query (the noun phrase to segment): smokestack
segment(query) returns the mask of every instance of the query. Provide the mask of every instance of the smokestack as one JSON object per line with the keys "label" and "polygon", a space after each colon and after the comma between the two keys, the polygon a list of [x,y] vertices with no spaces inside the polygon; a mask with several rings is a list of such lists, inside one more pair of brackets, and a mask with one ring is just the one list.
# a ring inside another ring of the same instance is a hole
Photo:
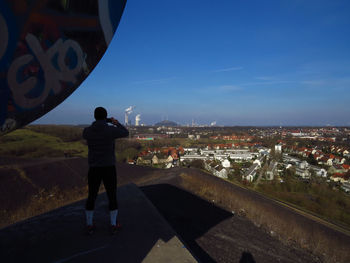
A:
{"label": "smokestack", "polygon": [[135,126],[139,126],[140,124],[139,123],[141,119],[140,117],[142,116],[139,114],[137,116],[136,114],[135,121]]}
{"label": "smokestack", "polygon": [[125,125],[129,125],[128,118],[128,114],[129,113],[125,112]]}
{"label": "smokestack", "polygon": [[129,123],[128,116],[132,113],[134,108],[135,108],[135,106],[131,106],[126,109],[125,110],[125,125],[129,125]]}

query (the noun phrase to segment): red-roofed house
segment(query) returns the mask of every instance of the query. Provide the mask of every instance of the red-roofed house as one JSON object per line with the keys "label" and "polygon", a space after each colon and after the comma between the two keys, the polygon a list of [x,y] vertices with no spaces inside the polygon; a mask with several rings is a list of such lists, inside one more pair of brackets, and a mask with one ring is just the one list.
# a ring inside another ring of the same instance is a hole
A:
{"label": "red-roofed house", "polygon": [[349,171],[350,169],[350,165],[344,164],[341,166],[347,171]]}
{"label": "red-roofed house", "polygon": [[337,173],[333,174],[330,178],[332,181],[337,182],[346,183],[344,182],[349,182],[349,176],[345,173]]}

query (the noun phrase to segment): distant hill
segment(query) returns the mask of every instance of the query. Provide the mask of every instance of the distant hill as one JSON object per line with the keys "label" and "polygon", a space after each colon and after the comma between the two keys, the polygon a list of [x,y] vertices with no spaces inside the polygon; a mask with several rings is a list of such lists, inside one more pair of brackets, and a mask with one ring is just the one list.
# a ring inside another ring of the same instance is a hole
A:
{"label": "distant hill", "polygon": [[166,120],[159,122],[154,125],[157,126],[162,126],[171,127],[178,126],[178,124],[172,121]]}

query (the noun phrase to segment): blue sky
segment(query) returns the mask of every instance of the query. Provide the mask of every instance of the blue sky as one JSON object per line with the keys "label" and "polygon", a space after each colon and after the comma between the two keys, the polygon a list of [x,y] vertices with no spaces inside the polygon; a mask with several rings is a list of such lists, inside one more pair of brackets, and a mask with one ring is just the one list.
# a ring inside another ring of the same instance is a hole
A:
{"label": "blue sky", "polygon": [[208,124],[214,120],[220,125],[350,125],[350,1],[344,0],[248,0],[176,0],[128,0],[120,25],[106,53],[96,68],[77,90],[58,107],[35,123],[56,123],[77,124],[93,122],[93,111],[96,106],[104,106],[114,116],[123,121],[124,110],[131,105],[136,105],[135,114],[130,115],[133,120],[136,113],[141,113],[141,123],[153,124],[166,118],[183,124],[191,123],[192,119],[198,124]]}

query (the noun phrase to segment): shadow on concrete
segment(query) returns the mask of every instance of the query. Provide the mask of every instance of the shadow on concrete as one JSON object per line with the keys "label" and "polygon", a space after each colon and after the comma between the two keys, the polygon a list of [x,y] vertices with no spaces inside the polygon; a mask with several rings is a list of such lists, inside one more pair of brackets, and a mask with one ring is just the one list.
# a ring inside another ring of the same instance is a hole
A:
{"label": "shadow on concrete", "polygon": [[[96,231],[91,237],[85,234],[85,228],[84,208],[85,200],[60,208],[50,212],[13,225],[0,230],[0,248],[1,262],[134,262],[196,262],[192,256],[176,236],[174,231],[136,185],[130,184],[118,188],[119,208],[120,213],[118,217],[124,227],[117,235],[112,236],[109,231],[109,218],[107,196],[103,194],[99,196],[96,203],[94,220],[97,227]],[[188,196],[178,190],[173,193],[182,196]],[[193,195],[188,197],[194,199]]]}
{"label": "shadow on concrete", "polygon": [[249,252],[243,252],[240,260],[239,263],[256,263],[256,261],[254,259],[253,255]]}
{"label": "shadow on concrete", "polygon": [[232,214],[224,210],[217,207],[213,204],[179,188],[166,184],[159,184],[157,185],[153,185],[141,187],[141,189],[162,215],[169,223],[199,261],[204,262],[216,262],[197,244],[196,240],[203,235],[210,229],[229,217],[232,217]]}

